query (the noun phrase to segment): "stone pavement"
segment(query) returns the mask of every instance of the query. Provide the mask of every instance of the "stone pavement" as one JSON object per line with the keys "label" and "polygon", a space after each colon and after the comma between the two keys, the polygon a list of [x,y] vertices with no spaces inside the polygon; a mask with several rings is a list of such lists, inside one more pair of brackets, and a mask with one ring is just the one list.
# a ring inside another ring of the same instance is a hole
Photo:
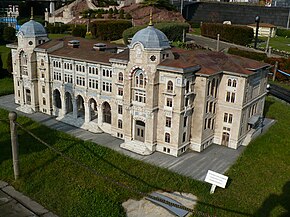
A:
{"label": "stone pavement", "polygon": [[7,182],[0,181],[0,217],[35,217],[39,216],[40,217],[57,217],[56,215],[49,211],[39,204],[17,191],[11,186],[9,186]]}

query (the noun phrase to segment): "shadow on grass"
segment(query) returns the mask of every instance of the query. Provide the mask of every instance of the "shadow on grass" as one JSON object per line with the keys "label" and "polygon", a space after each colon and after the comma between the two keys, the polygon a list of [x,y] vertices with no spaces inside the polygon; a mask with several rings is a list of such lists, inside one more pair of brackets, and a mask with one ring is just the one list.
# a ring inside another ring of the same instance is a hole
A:
{"label": "shadow on grass", "polygon": [[[167,191],[167,190],[162,188],[158,186],[155,186],[147,182],[142,179],[141,179],[137,176],[131,174],[119,167],[114,164],[113,164],[101,156],[97,154],[91,149],[85,145],[83,147],[94,156],[101,160],[112,167],[118,170],[122,173],[127,175],[129,177],[135,180],[136,180],[144,185],[157,190]],[[118,181],[117,179],[116,181]]]}
{"label": "shadow on grass", "polygon": [[269,196],[263,203],[261,207],[255,212],[254,216],[259,217],[261,216],[265,217],[274,216],[270,214],[276,207],[281,206],[285,209],[285,212],[280,214],[279,217],[289,217],[290,215],[290,181],[288,181],[283,187],[281,195],[271,194]]}
{"label": "shadow on grass", "polygon": [[272,104],[273,104],[275,103],[269,100],[265,100],[264,111],[264,116],[267,116],[267,112],[268,113],[270,108]]}

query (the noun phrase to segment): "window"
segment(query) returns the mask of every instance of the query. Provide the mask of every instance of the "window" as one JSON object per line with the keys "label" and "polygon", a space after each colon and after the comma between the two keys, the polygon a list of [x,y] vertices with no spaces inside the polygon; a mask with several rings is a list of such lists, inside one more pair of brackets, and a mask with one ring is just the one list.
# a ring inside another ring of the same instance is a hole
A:
{"label": "window", "polygon": [[204,129],[208,128],[207,127],[207,117],[204,121]]}
{"label": "window", "polygon": [[170,143],[170,134],[169,133],[165,133],[165,141],[166,143]]}
{"label": "window", "polygon": [[236,87],[237,83],[236,80],[233,80],[232,86],[235,87]]}
{"label": "window", "polygon": [[54,80],[56,80],[61,81],[61,72],[54,72]]}
{"label": "window", "polygon": [[45,86],[42,86],[42,93],[45,93]]}
{"label": "window", "polygon": [[146,93],[145,92],[136,90],[134,96],[135,94],[135,101],[139,102],[146,103]]}
{"label": "window", "polygon": [[123,88],[118,88],[118,94],[119,96],[123,96]]}
{"label": "window", "polygon": [[166,117],[166,122],[165,126],[167,127],[171,127],[171,117]]}
{"label": "window", "polygon": [[123,114],[123,110],[122,107],[123,109],[122,105],[118,105],[118,114]]}
{"label": "window", "polygon": [[224,122],[228,123],[232,123],[233,119],[233,114],[224,113]]}
{"label": "window", "polygon": [[46,105],[46,100],[47,99],[43,98],[43,105]]}
{"label": "window", "polygon": [[235,101],[235,93],[232,93],[231,96],[231,103],[234,103]]}
{"label": "window", "polygon": [[143,71],[139,69],[139,71],[138,69],[135,73],[135,78],[134,76],[135,80],[135,87],[144,88],[146,87],[146,79],[145,79]]}
{"label": "window", "polygon": [[119,82],[122,83],[123,83],[123,73],[121,72],[119,72],[118,79]]}
{"label": "window", "polygon": [[45,60],[41,59],[41,66],[44,66],[44,61]]}
{"label": "window", "polygon": [[215,79],[212,80],[211,91],[211,96],[214,96],[215,84]]}
{"label": "window", "polygon": [[171,107],[172,107],[172,98],[167,98],[166,106]]}
{"label": "window", "polygon": [[89,79],[89,88],[96,89],[98,89],[98,80],[94,79]]}
{"label": "window", "polygon": [[66,83],[72,83],[72,74],[66,74],[65,72],[64,77],[64,79]]}
{"label": "window", "polygon": [[122,120],[119,119],[118,122],[118,128],[122,129]]}
{"label": "window", "polygon": [[226,102],[230,102],[230,97],[231,93],[229,92],[227,92],[226,97]]}
{"label": "window", "polygon": [[103,82],[103,91],[110,92],[112,92],[112,84],[109,82]]}
{"label": "window", "polygon": [[172,91],[173,93],[173,82],[172,81],[168,81],[167,86],[167,91],[171,93]]}
{"label": "window", "polygon": [[186,140],[186,132],[184,132],[183,135],[182,142],[185,142]]}
{"label": "window", "polygon": [[213,102],[210,102],[209,107],[209,112],[212,113],[213,109]]}
{"label": "window", "polygon": [[187,125],[187,117],[188,116],[184,117],[183,124],[184,127],[188,126]]}
{"label": "window", "polygon": [[207,128],[209,128],[210,130],[211,126],[211,118],[208,119]]}
{"label": "window", "polygon": [[212,125],[211,129],[214,129],[214,125],[215,119],[212,119]]}
{"label": "window", "polygon": [[210,87],[211,83],[212,82],[208,81],[207,92],[207,96],[211,95],[210,94]]}
{"label": "window", "polygon": [[230,79],[228,79],[228,86],[232,86],[232,80]]}
{"label": "window", "polygon": [[206,113],[208,113],[208,105],[209,103],[207,101],[206,106]]}
{"label": "window", "polygon": [[81,86],[85,86],[85,77],[77,76],[76,76],[76,82],[77,80],[76,84]]}

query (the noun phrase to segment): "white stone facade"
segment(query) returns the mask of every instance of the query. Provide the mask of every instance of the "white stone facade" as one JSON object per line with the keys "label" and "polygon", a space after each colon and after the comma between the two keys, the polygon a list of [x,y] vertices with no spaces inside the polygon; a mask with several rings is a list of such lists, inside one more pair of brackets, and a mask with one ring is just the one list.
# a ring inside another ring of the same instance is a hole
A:
{"label": "white stone facade", "polygon": [[[236,149],[242,145],[247,145],[251,139],[251,135],[259,128],[259,124],[262,117],[266,92],[267,76],[267,65],[254,61],[232,56],[228,57],[220,53],[203,51],[185,51],[170,48],[167,43],[152,47],[136,37],[128,48],[123,48],[124,52],[114,53],[93,50],[91,46],[92,42],[84,39],[78,39],[81,44],[75,47],[70,46],[71,39],[57,40],[49,40],[46,36],[25,37],[18,33],[18,44],[8,45],[12,50],[14,86],[15,90],[15,103],[19,104],[19,110],[26,112],[40,112],[55,116],[60,120],[88,130],[94,132],[105,132],[125,140],[121,147],[146,156],[156,151],[175,156],[179,156],[189,149],[200,152],[213,143]],[[159,37],[164,36],[151,26],[145,33],[150,30]],[[222,66],[227,69],[231,68],[235,71],[221,70]],[[224,64],[217,63],[229,57]],[[238,59],[242,65],[236,65]]]}

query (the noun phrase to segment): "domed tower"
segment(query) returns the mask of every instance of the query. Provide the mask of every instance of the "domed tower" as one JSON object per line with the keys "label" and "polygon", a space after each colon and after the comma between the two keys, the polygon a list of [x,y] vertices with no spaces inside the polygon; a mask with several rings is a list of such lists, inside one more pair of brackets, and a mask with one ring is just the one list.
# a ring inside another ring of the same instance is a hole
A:
{"label": "domed tower", "polygon": [[124,119],[128,120],[125,131],[125,143],[120,147],[134,151],[134,146],[136,142],[143,153],[151,153],[155,151],[155,147],[157,136],[157,132],[156,128],[158,120],[159,92],[159,74],[157,67],[164,59],[174,59],[168,39],[164,33],[154,27],[150,16],[150,23],[147,27],[137,32],[133,37],[129,46],[129,59],[126,71],[126,75],[129,78],[125,80],[124,101],[130,111]]}
{"label": "domed tower", "polygon": [[37,56],[35,50],[37,46],[49,40],[45,29],[43,25],[33,20],[33,16],[31,16],[31,20],[23,24],[17,33],[18,43],[17,49],[12,52],[13,54],[12,56],[14,65],[13,67],[14,75],[15,99],[16,103],[20,104],[19,110],[27,113],[31,113],[38,110],[38,102],[37,81],[38,83],[37,74]]}

